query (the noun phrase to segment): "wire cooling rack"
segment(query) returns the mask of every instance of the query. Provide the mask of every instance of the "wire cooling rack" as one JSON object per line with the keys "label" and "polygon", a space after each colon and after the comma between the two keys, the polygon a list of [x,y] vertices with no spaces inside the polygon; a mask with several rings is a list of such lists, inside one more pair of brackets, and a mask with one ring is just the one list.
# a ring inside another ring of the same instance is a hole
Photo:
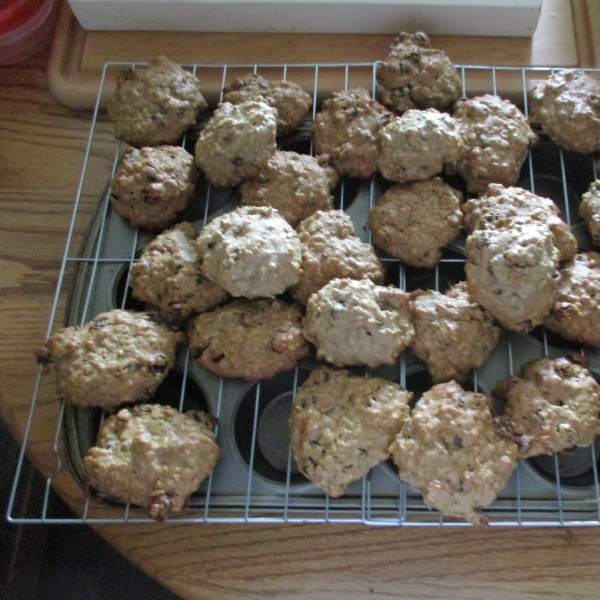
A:
{"label": "wire cooling rack", "polygon": [[[219,378],[198,368],[185,349],[180,350],[175,367],[157,392],[154,401],[172,405],[182,410],[198,407],[218,417],[217,439],[223,453],[214,472],[191,498],[188,509],[169,518],[178,522],[357,522],[376,525],[468,525],[445,518],[425,506],[418,491],[403,483],[389,461],[372,469],[362,480],[352,483],[341,498],[332,498],[313,486],[297,470],[290,451],[287,421],[296,389],[315,365],[309,361],[271,380],[251,383]],[[47,334],[64,325],[81,325],[98,313],[115,308],[145,309],[129,295],[129,267],[152,237],[131,228],[109,209],[109,188],[103,193],[82,245],[75,243],[75,224],[88,217],[82,207],[82,194],[88,178],[89,159],[98,149],[98,130],[104,117],[100,106],[117,72],[133,64],[109,63],[104,68]],[[33,421],[40,418],[40,406],[52,400],[42,387],[43,369],[39,370],[8,510],[8,520],[18,523],[102,523],[151,521],[141,509],[108,500],[99,501],[85,496],[83,457],[93,443],[103,417],[102,411],[61,406],[55,426],[53,447],[57,468],[46,480],[45,492],[33,514],[24,516],[19,504],[24,458]],[[597,460],[600,449],[599,439],[591,447],[548,457],[520,460],[510,481],[493,504],[483,509],[491,525],[600,525],[600,491]],[[336,90],[364,86],[377,96],[376,63],[358,64],[244,65],[188,65],[204,84],[210,104],[215,105],[225,84],[250,71],[272,78],[293,80],[313,93],[313,114],[293,136],[279,141],[281,149],[312,153],[310,125],[322,100]],[[591,240],[576,213],[580,197],[598,176],[593,156],[565,152],[543,136],[524,165],[518,185],[555,201],[584,251],[592,248]],[[520,371],[522,363],[545,356],[558,357],[577,351],[587,355],[592,373],[600,377],[600,353],[577,347],[539,328],[527,336],[505,332],[487,365],[471,375],[470,388],[490,395],[496,382]],[[556,69],[459,66],[465,97],[491,93],[512,100],[528,115],[528,91]],[[444,289],[464,278],[463,237],[444,249],[442,262],[433,270],[408,268],[397,260],[382,256],[387,282],[405,290]],[[370,180],[344,180],[336,191],[335,205],[349,213],[362,240],[371,242],[366,225],[369,211],[388,184],[376,174]],[[236,206],[236,190],[219,190],[206,185],[199,189],[197,201],[181,216],[199,229],[212,218]],[[374,370],[372,374],[397,381],[418,396],[432,385],[425,366],[408,351],[403,352],[394,366]],[[81,514],[73,518],[53,518],[48,508],[52,483],[69,473],[81,486]],[[182,143],[192,153],[198,132],[195,128]],[[113,151],[113,172],[124,149],[116,140]],[[63,298],[67,298],[63,320],[59,323]],[[600,79],[600,69],[585,71]],[[449,180],[452,185],[461,189],[461,181]]]}

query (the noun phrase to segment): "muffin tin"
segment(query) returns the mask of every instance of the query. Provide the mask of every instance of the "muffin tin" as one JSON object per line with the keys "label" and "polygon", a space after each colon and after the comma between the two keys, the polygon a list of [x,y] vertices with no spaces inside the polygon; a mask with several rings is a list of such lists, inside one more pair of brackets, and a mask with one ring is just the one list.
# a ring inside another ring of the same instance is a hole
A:
{"label": "muffin tin", "polygon": [[[463,525],[426,508],[418,491],[401,482],[391,461],[380,464],[361,480],[351,484],[343,496],[334,500],[312,485],[297,469],[289,449],[288,419],[295,391],[317,363],[310,359],[271,380],[255,382],[219,378],[197,367],[185,347],[180,347],[176,367],[157,391],[154,400],[185,410],[195,408],[206,410],[218,419],[217,438],[223,453],[213,474],[192,497],[188,509],[170,519],[179,521],[258,522],[359,522],[390,525]],[[591,447],[553,456],[522,460],[493,505],[483,509],[492,524],[516,525],[535,524],[600,524],[600,488],[598,479],[600,440]],[[60,297],[68,292],[64,325],[82,324],[98,313],[115,308],[146,309],[129,294],[128,267],[152,236],[132,229],[109,209],[108,190],[102,197],[81,249],[73,248],[73,227],[69,236],[49,331],[62,325],[54,322]],[[578,240],[581,251],[592,249],[591,239],[576,214],[579,198],[598,175],[593,157],[562,151],[543,135],[524,166],[518,185],[555,200]],[[376,94],[375,64],[341,65],[191,66],[202,82],[218,82],[209,97],[214,105],[224,84],[251,70],[272,78],[288,78],[313,91],[316,108],[331,91],[361,85]],[[503,332],[500,343],[485,366],[473,374],[467,386],[490,395],[497,381],[519,373],[522,364],[546,355],[557,357],[580,351],[588,357],[591,371],[600,378],[600,352],[577,347],[538,328],[528,335]],[[551,69],[460,66],[465,96],[493,93],[512,100],[526,112],[527,91],[551,73]],[[386,273],[385,282],[409,291],[421,288],[443,290],[464,278],[463,235],[444,250],[441,264],[434,269],[407,268],[396,260],[381,256]],[[103,416],[100,410],[62,407],[56,436],[64,435],[66,463],[77,481],[85,488],[83,457],[94,441]],[[342,208],[351,216],[360,239],[370,241],[367,223],[369,209],[390,184],[377,175],[368,180],[345,180],[336,191],[336,208]],[[367,375],[381,376],[400,383],[417,396],[433,385],[424,364],[406,349],[395,364],[370,371]],[[236,207],[236,190],[218,190],[201,183],[197,200],[180,219],[192,221],[197,230],[215,216]],[[87,498],[82,516],[72,520],[82,522],[149,521],[144,511],[131,507]],[[102,121],[96,108],[72,223],[84,217],[80,208],[80,197],[87,184],[87,158],[100,147],[95,134]],[[309,154],[312,149],[309,125],[314,113],[294,135],[280,141],[280,148]],[[106,66],[102,84],[126,65],[112,63]],[[198,129],[191,131],[183,142],[192,153]],[[46,520],[47,498],[38,516],[13,521]],[[124,149],[114,142],[114,165]],[[447,179],[452,186],[465,190],[461,181]],[[495,411],[502,412],[502,404],[494,400]],[[600,70],[587,71],[600,79]],[[32,413],[34,417],[37,394],[33,398]],[[21,472],[14,478],[16,491]],[[65,274],[72,271],[70,284]]]}

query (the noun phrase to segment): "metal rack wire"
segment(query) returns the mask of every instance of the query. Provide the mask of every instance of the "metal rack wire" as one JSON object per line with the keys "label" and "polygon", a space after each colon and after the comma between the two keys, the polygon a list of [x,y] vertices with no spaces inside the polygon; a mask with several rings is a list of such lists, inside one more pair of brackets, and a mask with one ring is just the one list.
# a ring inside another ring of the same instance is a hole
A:
{"label": "metal rack wire", "polygon": [[[206,409],[218,418],[217,437],[223,453],[214,473],[191,498],[189,509],[171,519],[180,522],[358,522],[375,525],[402,525],[465,526],[426,508],[419,493],[399,479],[390,463],[379,465],[360,481],[350,485],[345,495],[335,500],[314,487],[297,472],[290,450],[286,424],[294,393],[314,364],[304,363],[272,380],[252,383],[221,379],[199,369],[186,350],[180,351],[173,377],[159,391],[159,400],[183,410],[194,407]],[[137,308],[128,292],[129,267],[151,236],[130,228],[109,209],[109,189],[105,190],[81,247],[75,247],[75,226],[85,215],[81,207],[90,157],[97,149],[96,132],[102,121],[101,100],[112,74],[131,64],[109,63],[104,68],[47,333],[48,337],[57,327],[84,323],[101,311],[119,307]],[[600,525],[600,490],[596,444],[570,455],[555,455],[549,459],[521,461],[507,486],[492,505],[483,510],[492,525]],[[83,498],[80,517],[55,519],[48,513],[49,495],[53,480],[69,471],[83,488],[84,480],[83,455],[92,444],[103,416],[100,411],[60,405],[52,444],[56,459],[56,470],[46,478],[45,493],[36,514],[23,516],[18,506],[22,469],[32,424],[40,412],[42,368],[38,374],[8,509],[8,520],[18,523],[90,523],[151,522],[144,512],[134,506]],[[313,115],[295,135],[281,142],[282,148],[312,153],[310,124],[323,98],[333,91],[362,85],[377,96],[376,64],[239,65],[189,65],[202,81],[212,81],[219,91],[232,79],[249,71],[298,82],[313,93]],[[577,204],[582,193],[598,175],[593,157],[564,152],[542,136],[539,146],[531,152],[518,184],[555,200],[583,250],[591,249],[591,240],[577,217]],[[496,381],[518,372],[522,363],[545,356],[560,356],[574,351],[569,344],[540,330],[531,335],[505,334],[489,362],[471,378],[472,388],[490,394]],[[528,114],[527,92],[554,69],[460,66],[464,96],[493,93],[512,100]],[[386,281],[406,290],[421,288],[441,289],[463,278],[462,238],[444,250],[442,262],[433,270],[407,268],[395,259],[381,257],[386,270]],[[335,203],[353,218],[358,235],[370,243],[370,234],[364,226],[371,208],[387,184],[377,175],[366,181],[344,181],[339,188]],[[199,227],[235,205],[235,192],[205,186],[196,202],[182,217]],[[374,374],[394,380],[417,394],[431,384],[423,364],[405,350],[394,367],[377,370]],[[600,374],[600,353],[586,350],[592,372]],[[123,148],[115,141],[112,160],[113,174]],[[186,136],[183,145],[192,151],[197,131]],[[57,323],[63,298],[67,299],[63,322]],[[600,78],[600,70],[589,70],[590,74]],[[221,97],[217,91],[213,104]]]}

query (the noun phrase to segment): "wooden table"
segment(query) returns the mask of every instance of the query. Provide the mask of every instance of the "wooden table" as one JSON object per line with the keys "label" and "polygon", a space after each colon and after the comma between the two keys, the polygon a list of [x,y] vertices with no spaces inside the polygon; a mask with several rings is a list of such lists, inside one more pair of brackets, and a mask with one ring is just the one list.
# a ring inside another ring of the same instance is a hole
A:
{"label": "wooden table", "polygon": [[[429,598],[597,598],[600,593],[600,532],[595,528],[508,528],[491,530],[435,528],[374,528],[358,525],[198,525],[168,524],[96,526],[100,535],[144,571],[185,598],[230,599],[261,597],[300,599]],[[391,40],[386,36],[300,36],[213,34],[119,34],[82,32],[63,11],[70,38],[58,40],[51,58],[47,53],[20,66],[0,68],[0,409],[13,434],[21,440],[37,371],[32,351],[44,340],[92,114],[88,109],[65,108],[50,94],[49,86],[73,106],[79,93],[87,99],[79,104],[86,107],[99,69],[105,60],[142,60],[162,51],[181,61],[231,62],[308,61],[330,60],[371,61],[383,56]],[[490,64],[585,66],[597,64],[600,17],[596,1],[568,0],[547,0],[539,30],[533,40],[512,39],[436,38],[434,44],[447,50],[455,62]],[[46,476],[56,467],[52,445],[58,405],[50,379],[43,383],[27,454]],[[91,214],[111,168],[112,136],[109,125],[100,128],[100,150],[90,157],[89,175],[82,199],[84,210]],[[55,489],[77,512],[81,507],[83,495],[67,473],[56,479]],[[83,234],[83,223],[75,228],[76,239]],[[111,150],[102,153],[102,139]]]}

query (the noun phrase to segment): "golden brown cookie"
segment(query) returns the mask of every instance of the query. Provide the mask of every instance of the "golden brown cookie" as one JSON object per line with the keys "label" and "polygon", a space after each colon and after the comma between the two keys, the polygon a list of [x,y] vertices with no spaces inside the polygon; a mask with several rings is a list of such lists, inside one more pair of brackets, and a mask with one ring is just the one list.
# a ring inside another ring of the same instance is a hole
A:
{"label": "golden brown cookie", "polygon": [[587,192],[582,195],[581,202],[579,208],[579,215],[583,220],[592,236],[593,242],[596,246],[600,246],[600,179],[591,183]]}

